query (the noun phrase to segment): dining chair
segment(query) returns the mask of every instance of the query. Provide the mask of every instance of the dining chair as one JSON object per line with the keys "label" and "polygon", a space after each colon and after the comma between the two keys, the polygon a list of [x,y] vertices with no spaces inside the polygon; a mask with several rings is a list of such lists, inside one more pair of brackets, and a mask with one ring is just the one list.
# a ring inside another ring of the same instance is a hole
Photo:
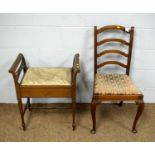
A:
{"label": "dining chair", "polygon": [[[91,113],[92,117],[93,125],[91,132],[92,134],[96,133],[96,107],[104,101],[119,101],[120,103],[120,107],[123,103],[123,101],[134,101],[137,105],[137,111],[133,124],[132,128],[132,132],[135,133],[137,132],[136,127],[137,122],[139,119],[143,111],[144,107],[143,95],[141,91],[139,89],[134,83],[129,76],[130,71],[132,51],[134,34],[134,27],[128,28],[118,25],[110,25],[99,28],[96,27],[98,26],[94,26],[94,83],[93,96],[91,104]],[[110,74],[104,71],[105,67],[117,67],[112,70]],[[120,73],[116,72],[116,70],[121,67],[123,68],[124,73]],[[123,58],[123,62],[118,60],[117,61],[117,56]],[[105,44],[107,48],[106,49],[105,47],[103,51],[102,50],[101,46],[105,46]],[[125,47],[126,51],[121,50],[120,47]],[[109,32],[112,37],[109,37]],[[110,55],[113,57],[108,57],[108,55]],[[115,56],[115,60],[113,60],[114,58]]]}

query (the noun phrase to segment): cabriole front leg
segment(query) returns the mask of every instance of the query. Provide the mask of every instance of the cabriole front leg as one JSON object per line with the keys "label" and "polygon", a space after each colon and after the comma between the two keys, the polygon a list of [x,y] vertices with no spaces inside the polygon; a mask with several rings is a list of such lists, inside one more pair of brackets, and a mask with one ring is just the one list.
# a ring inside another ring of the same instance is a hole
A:
{"label": "cabriole front leg", "polygon": [[144,109],[144,103],[143,99],[139,101],[136,101],[136,103],[138,107],[137,106],[137,111],[134,122],[133,121],[133,126],[132,131],[133,133],[137,133],[136,125]]}

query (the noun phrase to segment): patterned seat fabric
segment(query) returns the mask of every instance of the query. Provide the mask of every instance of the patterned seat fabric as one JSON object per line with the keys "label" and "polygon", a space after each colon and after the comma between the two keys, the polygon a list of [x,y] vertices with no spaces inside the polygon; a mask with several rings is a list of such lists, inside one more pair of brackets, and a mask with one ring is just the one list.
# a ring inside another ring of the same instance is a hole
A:
{"label": "patterned seat fabric", "polygon": [[95,83],[95,94],[108,95],[128,95],[141,94],[141,93],[137,86],[135,86],[131,79],[130,79],[128,75],[120,74],[102,74],[98,73],[96,74]]}
{"label": "patterned seat fabric", "polygon": [[71,85],[71,68],[29,68],[26,73],[23,79],[22,84],[23,85],[53,85]]}

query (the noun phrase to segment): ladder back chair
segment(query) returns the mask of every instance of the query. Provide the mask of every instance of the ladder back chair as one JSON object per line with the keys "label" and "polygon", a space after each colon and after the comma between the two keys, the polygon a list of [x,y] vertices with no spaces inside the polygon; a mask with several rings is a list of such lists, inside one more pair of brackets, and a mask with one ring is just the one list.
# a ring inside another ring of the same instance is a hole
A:
{"label": "ladder back chair", "polygon": [[[72,127],[74,131],[76,126],[75,122],[76,102],[76,79],[77,75],[80,71],[79,57],[79,53],[74,56],[73,64],[72,68],[66,67],[57,67],[53,68],[53,67],[48,68],[36,67],[32,67],[28,68],[24,57],[23,54],[20,53],[17,57],[15,61],[9,71],[12,74],[14,81],[16,91],[16,95],[18,103],[21,119],[23,130],[27,130],[26,129],[24,118],[24,115],[27,109],[31,110],[32,109],[36,109],[38,108],[33,106],[30,102],[30,98],[48,98],[52,97],[61,98],[71,98],[72,100]],[[22,103],[22,98],[27,98],[27,103],[24,107]],[[45,110],[46,108],[41,107]]]}
{"label": "ladder back chair", "polygon": [[[137,122],[142,113],[144,108],[143,95],[139,89],[132,81],[129,76],[132,51],[133,43],[134,31],[134,27],[128,28],[118,25],[110,25],[97,29],[96,25],[94,28],[94,85],[93,96],[91,106],[91,112],[93,124],[93,127],[91,131],[92,134],[96,133],[96,106],[100,104],[103,101],[120,101],[120,107],[123,103],[123,101],[135,101],[137,105],[137,111],[133,124],[132,128],[132,132],[135,133],[137,132],[136,127]],[[127,71],[123,74],[114,73],[110,74],[104,73],[99,73],[99,69],[107,65],[116,65],[124,68]],[[114,56],[119,55],[126,58],[126,64],[119,61],[106,61],[99,63],[98,62],[98,58],[104,57],[104,56],[109,54]],[[98,35],[102,35],[106,32],[107,33],[111,32],[111,33],[115,32],[120,33],[124,35],[128,35],[128,41],[125,40],[121,38],[121,39],[116,36],[116,38],[105,38],[100,41],[98,41]],[[115,49],[110,49],[99,52],[98,51],[99,46],[104,45],[109,43],[112,45],[113,44],[118,44],[126,46],[128,50],[125,52],[121,50]]]}

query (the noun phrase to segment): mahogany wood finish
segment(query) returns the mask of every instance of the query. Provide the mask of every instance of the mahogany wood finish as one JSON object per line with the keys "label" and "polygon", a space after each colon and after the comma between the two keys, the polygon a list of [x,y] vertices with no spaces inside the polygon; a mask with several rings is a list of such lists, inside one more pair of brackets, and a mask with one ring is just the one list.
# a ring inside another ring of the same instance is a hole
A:
{"label": "mahogany wood finish", "polygon": [[127,33],[129,33],[129,30],[124,27],[125,26],[117,25],[109,25],[107,26],[102,27],[98,29],[97,30],[97,34],[101,33],[108,30],[119,30],[123,31]]}
{"label": "mahogany wood finish", "polygon": [[100,57],[106,54],[113,54],[111,53],[115,54],[119,54],[123,56],[128,57],[128,54],[125,53],[119,50],[107,50],[103,51],[98,54],[97,53],[97,57]]}
{"label": "mahogany wood finish", "polygon": [[[21,79],[19,82],[19,77],[20,77],[23,70],[22,80],[24,76],[28,68],[26,64],[26,62],[24,56],[20,53],[17,57],[15,61],[11,67],[9,71],[9,73],[11,73],[13,77],[15,85],[16,93],[19,109],[21,118],[23,130],[26,130],[26,128],[24,120],[24,115],[27,109],[32,110],[30,109],[34,109],[34,107],[31,107],[30,100],[30,98],[40,97],[54,97],[71,98],[72,100],[72,124],[73,129],[74,131],[76,126],[75,121],[76,103],[76,79],[77,73],[80,73],[79,54],[74,55],[73,66],[71,69],[72,74],[71,81],[71,85],[67,86],[63,85],[59,86],[58,85],[54,86],[47,86],[43,85],[39,86],[29,85],[31,86],[25,86],[21,85]],[[22,98],[27,98],[27,104],[23,108],[22,102]]]}
{"label": "mahogany wood finish", "polygon": [[[129,29],[119,25],[108,25],[110,26],[105,26],[99,29],[98,30],[96,26],[94,26],[94,79],[97,72],[97,69],[106,65],[112,64],[114,65],[118,65],[127,69],[125,74],[129,75],[130,71],[130,67],[132,51],[133,43],[134,31],[134,27],[132,27]],[[132,100],[136,102],[137,106],[138,106],[136,115],[133,123],[132,132],[135,133],[137,132],[136,127],[137,122],[143,111],[144,107],[143,96],[142,94],[132,95],[100,95],[93,93],[93,96],[91,106],[91,112],[93,124],[93,127],[91,131],[92,134],[96,133],[96,107],[103,101],[120,101],[119,107],[120,106],[122,106],[123,102],[124,101],[128,101]],[[112,32],[113,30],[117,31],[122,31],[125,33],[129,34],[129,42],[126,41],[122,39],[114,38],[110,38],[102,40],[98,42],[97,39],[98,34],[108,31]],[[108,43],[109,42],[118,42],[124,44],[128,46],[128,51],[127,55],[125,52],[119,50],[113,49],[103,51],[99,53],[97,53],[97,47],[101,45],[102,44]],[[127,58],[127,64],[124,64],[118,61],[106,61],[100,64],[97,64],[97,58],[103,56],[107,54],[118,54]]]}
{"label": "mahogany wood finish", "polygon": [[99,68],[109,64],[113,64],[118,65],[122,67],[127,68],[127,65],[124,64],[116,61],[107,61],[102,63],[98,65],[97,64],[97,68]]}
{"label": "mahogany wood finish", "polygon": [[99,46],[105,43],[112,42],[117,42],[127,45],[129,45],[129,43],[122,39],[112,38],[110,39],[105,39],[98,42],[97,41],[97,46]]}

